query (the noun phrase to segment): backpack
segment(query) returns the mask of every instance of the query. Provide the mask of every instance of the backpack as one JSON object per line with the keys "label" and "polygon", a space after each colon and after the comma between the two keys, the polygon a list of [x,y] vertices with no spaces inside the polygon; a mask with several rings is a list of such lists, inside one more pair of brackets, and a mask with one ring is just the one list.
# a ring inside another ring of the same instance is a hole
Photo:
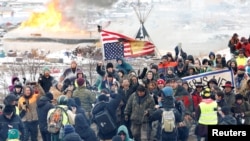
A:
{"label": "backpack", "polygon": [[58,133],[61,129],[62,131],[63,125],[63,113],[65,113],[68,119],[68,121],[69,123],[69,118],[68,118],[67,111],[63,108],[59,106],[55,107],[53,112],[50,114],[48,119],[47,120],[47,127],[48,125],[47,129],[49,133]]}
{"label": "backpack", "polygon": [[[104,102],[99,102],[101,103],[97,103],[92,110],[93,120],[94,124],[95,122],[99,130],[102,134],[106,134],[116,130],[117,126],[114,120],[110,114],[107,108],[106,107],[106,103]],[[95,113],[93,113],[94,110],[95,112],[97,108],[98,109],[100,110]]]}
{"label": "backpack", "polygon": [[176,126],[175,124],[175,120],[174,109],[171,109],[167,111],[165,109],[162,114],[162,129],[166,132],[172,132],[174,131]]}

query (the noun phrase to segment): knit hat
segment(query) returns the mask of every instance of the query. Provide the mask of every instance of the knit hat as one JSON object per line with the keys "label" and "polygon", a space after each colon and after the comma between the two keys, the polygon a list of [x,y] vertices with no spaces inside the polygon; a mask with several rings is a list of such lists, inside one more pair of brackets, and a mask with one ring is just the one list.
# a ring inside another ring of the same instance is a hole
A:
{"label": "knit hat", "polygon": [[50,69],[48,67],[44,67],[43,70],[44,74],[47,70],[48,71],[50,72]]}
{"label": "knit hat", "polygon": [[244,98],[242,94],[236,94],[235,96],[235,100],[242,100]]}
{"label": "knit hat", "polygon": [[112,141],[122,141],[122,140],[121,136],[117,135],[115,136],[113,136]]}
{"label": "knit hat", "polygon": [[110,68],[113,68],[113,65],[110,61],[108,64],[107,62],[106,69]]}
{"label": "knit hat", "polygon": [[6,105],[4,108],[3,113],[6,115],[8,115],[12,113],[13,111],[14,113],[14,107],[11,105]]}
{"label": "knit hat", "polygon": [[9,129],[8,132],[8,139],[19,139],[19,131],[16,129]]}
{"label": "knit hat", "polygon": [[162,90],[163,93],[165,97],[169,96],[173,96],[173,88],[168,86],[166,88],[165,86]]}
{"label": "knit hat", "polygon": [[84,79],[82,78],[78,78],[77,81],[78,86],[82,86],[84,83]]}
{"label": "knit hat", "polygon": [[158,79],[157,82],[157,84],[165,84],[165,81],[162,79]]}
{"label": "knit hat", "polygon": [[[12,102],[15,101],[16,101],[19,99],[15,96],[17,95],[12,94],[8,94],[5,98],[4,101],[5,105],[7,105]],[[5,103],[6,102],[8,103]]]}
{"label": "knit hat", "polygon": [[15,81],[14,88],[22,88],[22,83],[18,81],[16,83]]}
{"label": "knit hat", "polygon": [[64,134],[67,135],[67,134],[75,132],[75,130],[73,126],[69,124],[68,124],[64,126]]}
{"label": "knit hat", "polygon": [[53,100],[53,94],[50,92],[48,92],[44,95],[51,100]]}

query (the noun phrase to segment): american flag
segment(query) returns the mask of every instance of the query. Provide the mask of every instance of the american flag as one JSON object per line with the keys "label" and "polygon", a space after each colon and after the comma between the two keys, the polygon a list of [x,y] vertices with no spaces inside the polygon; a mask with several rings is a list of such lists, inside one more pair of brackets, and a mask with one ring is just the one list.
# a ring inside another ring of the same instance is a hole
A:
{"label": "american flag", "polygon": [[148,41],[144,41],[136,40],[134,39],[121,34],[103,30],[101,30],[101,35],[104,53],[105,60],[110,60],[118,58],[121,58],[126,57],[124,58],[132,57],[136,57],[148,55],[154,53],[155,49],[155,45],[152,43]]}

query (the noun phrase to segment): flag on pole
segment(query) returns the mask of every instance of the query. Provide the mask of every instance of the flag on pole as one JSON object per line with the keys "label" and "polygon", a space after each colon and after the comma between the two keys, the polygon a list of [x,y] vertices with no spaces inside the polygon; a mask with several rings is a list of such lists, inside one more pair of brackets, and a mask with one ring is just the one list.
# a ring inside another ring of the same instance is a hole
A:
{"label": "flag on pole", "polygon": [[103,30],[101,30],[101,35],[103,47],[104,59],[106,60],[110,60],[118,58],[125,58],[132,57],[130,58],[148,55],[154,53],[155,45],[152,43],[148,41],[144,41],[136,40],[134,39],[121,34]]}

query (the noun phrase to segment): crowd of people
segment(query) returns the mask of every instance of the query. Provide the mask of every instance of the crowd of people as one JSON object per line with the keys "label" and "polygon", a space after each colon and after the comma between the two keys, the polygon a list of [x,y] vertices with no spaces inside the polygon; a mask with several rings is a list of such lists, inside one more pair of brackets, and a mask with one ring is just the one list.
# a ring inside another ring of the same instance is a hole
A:
{"label": "crowd of people", "polygon": [[[98,74],[96,81],[92,86],[89,82],[88,79],[76,61],[72,61],[69,68],[67,68],[58,81],[50,73],[50,69],[45,66],[37,82],[27,82],[23,83],[18,76],[12,77],[12,83],[9,88],[10,93],[5,97],[0,117],[0,141],[10,140],[33,141],[38,141],[38,132],[40,132],[43,141],[157,141],[188,141],[191,127],[195,126],[194,133],[199,141],[203,138],[207,141],[208,131],[208,125],[250,125],[250,81],[249,77],[250,71],[250,61],[247,57],[246,51],[249,43],[247,40],[237,42],[233,41],[236,35],[235,33],[229,43],[232,55],[231,60],[226,60],[225,55],[211,52],[202,60],[191,55],[187,55],[178,45],[175,49],[175,54],[168,53],[162,57],[159,63],[152,63],[144,66],[140,74],[123,58],[118,58],[115,63],[109,62],[105,64],[99,61],[96,65],[96,71]],[[218,84],[217,80],[213,78],[206,83],[197,81],[194,88],[190,87],[187,81],[182,81],[183,77],[226,68],[233,71],[235,82],[227,81],[221,88]],[[235,46],[231,46],[242,43],[241,47]]]}

